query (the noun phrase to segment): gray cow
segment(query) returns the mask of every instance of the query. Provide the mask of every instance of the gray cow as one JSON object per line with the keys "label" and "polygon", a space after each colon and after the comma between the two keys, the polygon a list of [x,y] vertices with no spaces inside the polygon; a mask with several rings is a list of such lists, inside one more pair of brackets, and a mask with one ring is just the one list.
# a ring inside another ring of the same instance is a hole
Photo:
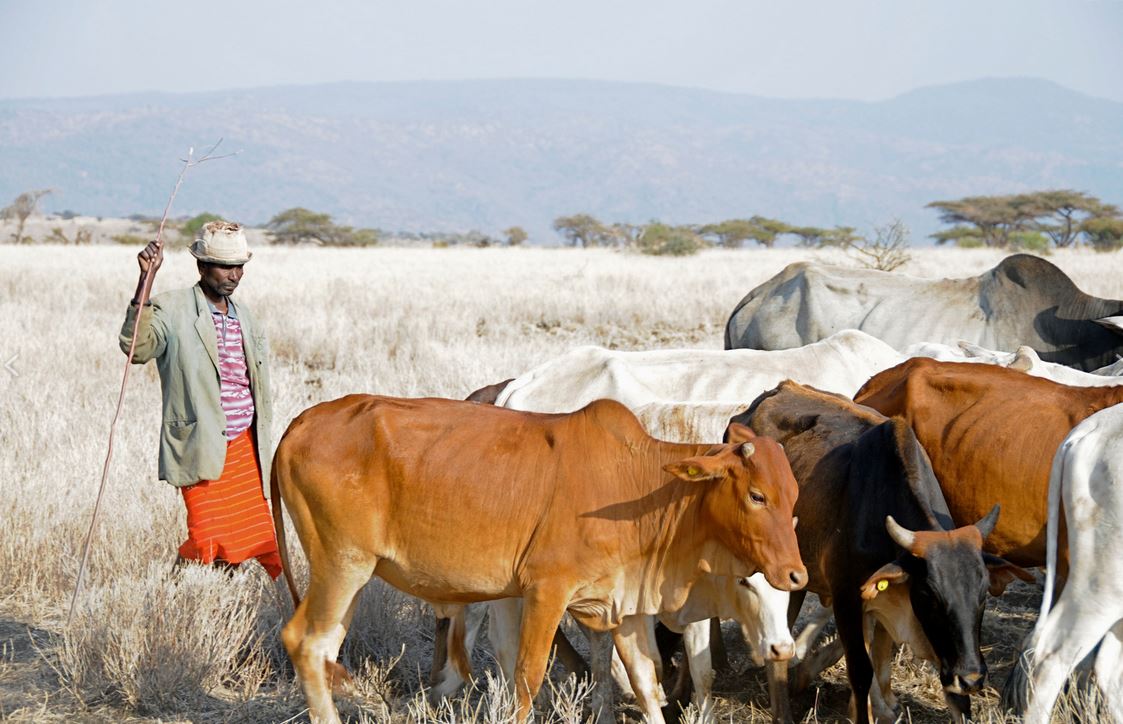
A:
{"label": "gray cow", "polygon": [[1096,298],[1081,291],[1063,271],[1042,258],[1018,253],[1002,260],[996,267],[974,278],[936,280],[916,278],[904,274],[803,263],[792,264],[753,290],[735,307],[726,325],[725,348],[780,349],[802,346],[848,328],[858,329],[879,338],[900,351],[921,341],[954,344],[962,340],[992,349],[1013,350],[1024,344],[1037,352],[1043,360],[1090,371],[1116,362],[1123,349],[1123,301]]}

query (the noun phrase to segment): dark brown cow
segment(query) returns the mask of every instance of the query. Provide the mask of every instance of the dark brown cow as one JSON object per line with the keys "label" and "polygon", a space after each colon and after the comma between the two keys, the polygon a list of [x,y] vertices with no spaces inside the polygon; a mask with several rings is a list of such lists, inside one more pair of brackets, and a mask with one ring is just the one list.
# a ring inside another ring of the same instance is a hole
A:
{"label": "dark brown cow", "polygon": [[[998,517],[998,507],[960,528],[953,527],[927,456],[904,421],[887,418],[844,397],[786,381],[755,400],[749,410],[733,419],[783,443],[801,490],[796,512],[800,520],[799,545],[810,574],[808,586],[835,613],[852,689],[852,720],[868,722],[867,698],[873,698],[876,720],[897,721],[889,678],[889,654],[893,642],[908,643],[914,654],[936,664],[947,702],[956,722],[970,718],[969,694],[980,690],[987,671],[978,643],[985,593],[998,590],[1012,575],[1023,574],[1001,559],[984,557],[981,547]],[[804,594],[793,594],[790,619],[797,613]],[[872,622],[869,640],[864,629]]]}
{"label": "dark brown cow", "polygon": [[499,383],[495,383],[476,390],[469,394],[465,399],[468,401],[493,405],[500,394],[514,378],[509,378]]}
{"label": "dark brown cow", "polygon": [[1024,566],[1044,566],[1048,483],[1053,457],[1063,439],[1076,424],[1097,411],[1123,401],[1123,387],[1070,387],[1015,370],[983,364],[941,362],[917,357],[873,376],[854,397],[857,402],[908,422],[929,456],[955,523],[962,524],[978,519],[999,502],[1003,512],[993,533],[986,540],[986,550]]}
{"label": "dark brown cow", "polygon": [[[300,677],[313,721],[338,722],[327,675],[338,667],[335,660],[362,587],[374,575],[438,607],[518,596],[525,604],[515,675],[519,713],[525,719],[542,681],[555,630],[565,610],[594,631],[611,631],[635,687],[654,676],[646,615],[682,606],[694,581],[703,573],[743,576],[762,570],[773,586],[790,590],[803,586],[807,574],[799,558],[791,517],[798,489],[780,445],[737,425],[730,432],[735,443],[715,446],[670,444],[650,438],[625,406],[603,399],[571,414],[532,414],[459,401],[354,395],[309,408],[291,423],[276,452],[272,483],[287,506],[309,562],[311,585],[281,635]],[[637,692],[647,716],[660,720],[654,692]],[[285,548],[279,513],[275,515],[282,552]]]}

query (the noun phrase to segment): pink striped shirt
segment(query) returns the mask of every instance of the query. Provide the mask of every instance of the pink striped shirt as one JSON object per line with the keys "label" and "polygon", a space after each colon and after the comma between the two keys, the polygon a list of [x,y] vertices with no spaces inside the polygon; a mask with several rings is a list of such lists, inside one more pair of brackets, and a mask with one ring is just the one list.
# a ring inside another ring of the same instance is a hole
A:
{"label": "pink striped shirt", "polygon": [[215,325],[219,360],[220,389],[221,403],[227,422],[225,434],[230,441],[252,425],[255,410],[245,357],[240,323],[235,315],[234,306],[228,302],[229,313],[224,315],[212,306],[212,319]]}

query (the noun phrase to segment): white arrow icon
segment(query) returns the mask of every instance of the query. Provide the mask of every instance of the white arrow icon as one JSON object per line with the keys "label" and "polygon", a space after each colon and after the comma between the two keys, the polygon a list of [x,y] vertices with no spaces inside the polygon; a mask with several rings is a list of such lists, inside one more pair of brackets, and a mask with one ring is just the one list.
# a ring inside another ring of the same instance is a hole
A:
{"label": "white arrow icon", "polygon": [[11,358],[4,362],[3,366],[5,370],[13,376],[18,378],[19,374],[14,366],[14,363],[18,357],[18,354],[14,354]]}

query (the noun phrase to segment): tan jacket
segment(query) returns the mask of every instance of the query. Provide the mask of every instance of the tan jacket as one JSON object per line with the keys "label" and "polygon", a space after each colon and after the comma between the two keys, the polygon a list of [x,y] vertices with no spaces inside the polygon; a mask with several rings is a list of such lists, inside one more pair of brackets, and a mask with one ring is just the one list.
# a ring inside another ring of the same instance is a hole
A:
{"label": "tan jacket", "polygon": [[[140,365],[155,358],[161,381],[162,395],[162,423],[159,453],[159,478],[177,487],[220,478],[225,463],[226,445],[226,418],[220,402],[217,337],[208,303],[200,287],[196,286],[159,294],[143,309],[132,362]],[[256,322],[246,307],[232,301],[241,326],[245,355],[255,410],[254,430],[266,497],[272,456],[271,432],[272,410],[268,369],[268,346],[264,331]],[[120,335],[120,345],[123,352],[128,353],[137,306],[130,303]]]}

